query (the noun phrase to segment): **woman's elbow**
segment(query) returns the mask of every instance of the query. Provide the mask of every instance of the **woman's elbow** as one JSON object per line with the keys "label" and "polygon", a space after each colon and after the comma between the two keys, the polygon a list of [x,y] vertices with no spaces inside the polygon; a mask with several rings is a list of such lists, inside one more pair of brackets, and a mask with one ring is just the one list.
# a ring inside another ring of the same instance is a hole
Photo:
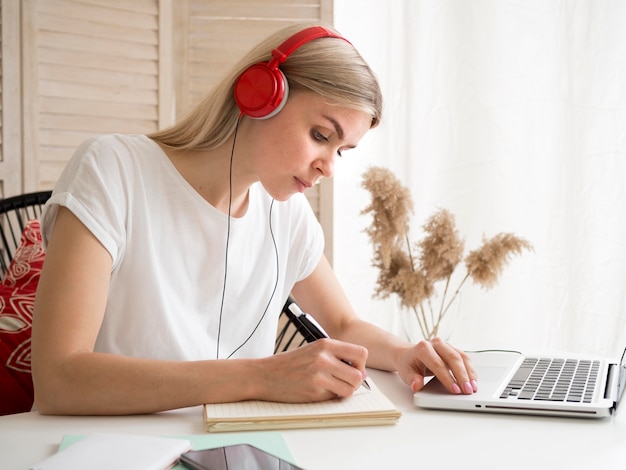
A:
{"label": "woman's elbow", "polygon": [[34,409],[42,415],[62,415],[73,414],[70,406],[68,406],[72,399],[70,395],[70,389],[65,381],[61,378],[61,374],[55,372],[49,369],[41,370],[35,361],[32,368],[32,375],[34,394]]}
{"label": "woman's elbow", "polygon": [[34,372],[33,373],[34,404],[32,408],[43,415],[55,415],[62,414],[57,400],[53,399],[56,393],[53,392],[53,386],[50,385],[48,379]]}

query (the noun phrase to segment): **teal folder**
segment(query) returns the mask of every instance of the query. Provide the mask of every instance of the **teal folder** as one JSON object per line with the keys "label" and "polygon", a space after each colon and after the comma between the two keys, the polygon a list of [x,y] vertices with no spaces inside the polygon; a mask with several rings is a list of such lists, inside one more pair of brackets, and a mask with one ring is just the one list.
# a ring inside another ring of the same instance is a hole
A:
{"label": "teal folder", "polygon": [[[252,433],[236,433],[214,434],[191,435],[177,436],[165,436],[187,439],[192,443],[192,450],[199,450],[238,444],[250,444],[278,457],[289,462],[296,463],[288,447],[281,434],[276,432],[256,432]],[[86,436],[82,435],[65,435],[62,440],[59,450],[61,450]],[[173,467],[174,470],[187,470],[181,463]]]}

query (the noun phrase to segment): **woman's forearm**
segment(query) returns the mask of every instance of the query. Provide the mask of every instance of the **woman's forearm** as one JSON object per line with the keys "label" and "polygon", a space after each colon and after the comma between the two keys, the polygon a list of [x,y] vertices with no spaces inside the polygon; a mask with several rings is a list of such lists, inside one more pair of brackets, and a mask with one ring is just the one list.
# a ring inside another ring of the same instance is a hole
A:
{"label": "woman's forearm", "polygon": [[32,371],[35,388],[35,407],[43,414],[104,415],[141,414],[197,405],[210,402],[225,402],[249,399],[259,393],[255,386],[263,381],[254,379],[259,373],[259,364],[254,364],[254,360],[193,361],[195,362],[153,360],[87,352],[80,352],[68,357],[60,365],[44,364]]}

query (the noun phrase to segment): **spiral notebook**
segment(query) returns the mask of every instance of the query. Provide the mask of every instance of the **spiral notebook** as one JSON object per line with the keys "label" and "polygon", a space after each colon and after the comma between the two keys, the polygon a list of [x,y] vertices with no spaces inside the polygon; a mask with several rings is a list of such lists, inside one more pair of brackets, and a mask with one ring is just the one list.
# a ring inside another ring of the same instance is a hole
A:
{"label": "spiral notebook", "polygon": [[204,418],[207,432],[245,431],[325,427],[360,426],[388,425],[395,424],[402,415],[395,406],[378,388],[369,377],[370,391],[361,386],[351,397],[312,403],[282,403],[253,400],[241,402],[204,405]]}

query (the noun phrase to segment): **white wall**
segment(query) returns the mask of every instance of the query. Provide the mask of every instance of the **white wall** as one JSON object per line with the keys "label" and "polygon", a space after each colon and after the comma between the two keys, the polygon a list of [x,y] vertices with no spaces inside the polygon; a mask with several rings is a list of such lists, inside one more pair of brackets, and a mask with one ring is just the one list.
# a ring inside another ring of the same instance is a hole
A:
{"label": "white wall", "polygon": [[387,65],[386,55],[389,46],[380,43],[380,36],[377,32],[380,24],[389,24],[390,19],[386,14],[394,2],[385,2],[385,8],[381,8],[381,2],[374,0],[334,0],[335,27],[353,43],[377,75],[381,84],[385,101],[384,118],[380,126],[366,134],[357,148],[345,153],[343,158],[335,165],[334,190],[335,237],[334,242],[334,268],[355,309],[364,318],[384,328],[397,333],[401,332],[396,313],[397,305],[395,299],[372,299],[377,273],[371,266],[373,251],[364,230],[369,224],[370,218],[360,213],[368,205],[369,195],[361,186],[362,173],[372,165],[389,166],[388,152],[394,143],[387,140],[393,135],[392,125],[402,111],[392,102],[398,94],[392,92],[390,75],[394,73]]}
{"label": "white wall", "polygon": [[335,0],[335,26],[353,42],[379,77],[386,102],[382,125],[368,134],[356,150],[351,151],[336,165],[334,267],[354,306],[363,317],[394,331],[397,327],[396,302],[372,300],[377,272],[371,267],[372,249],[363,230],[370,220],[359,212],[368,205],[369,195],[360,187],[363,171],[370,165],[389,166],[412,191],[416,205],[413,234],[437,206],[446,207],[456,214],[458,227],[468,249],[476,248],[483,235],[491,236],[500,231],[513,232],[533,242],[536,251],[513,259],[496,286],[488,292],[470,284],[464,287],[453,341],[465,348],[513,348],[571,350],[613,355],[620,353],[626,336],[626,225],[623,216],[626,209],[626,33],[626,3],[603,0],[529,0],[525,1],[485,0]]}

